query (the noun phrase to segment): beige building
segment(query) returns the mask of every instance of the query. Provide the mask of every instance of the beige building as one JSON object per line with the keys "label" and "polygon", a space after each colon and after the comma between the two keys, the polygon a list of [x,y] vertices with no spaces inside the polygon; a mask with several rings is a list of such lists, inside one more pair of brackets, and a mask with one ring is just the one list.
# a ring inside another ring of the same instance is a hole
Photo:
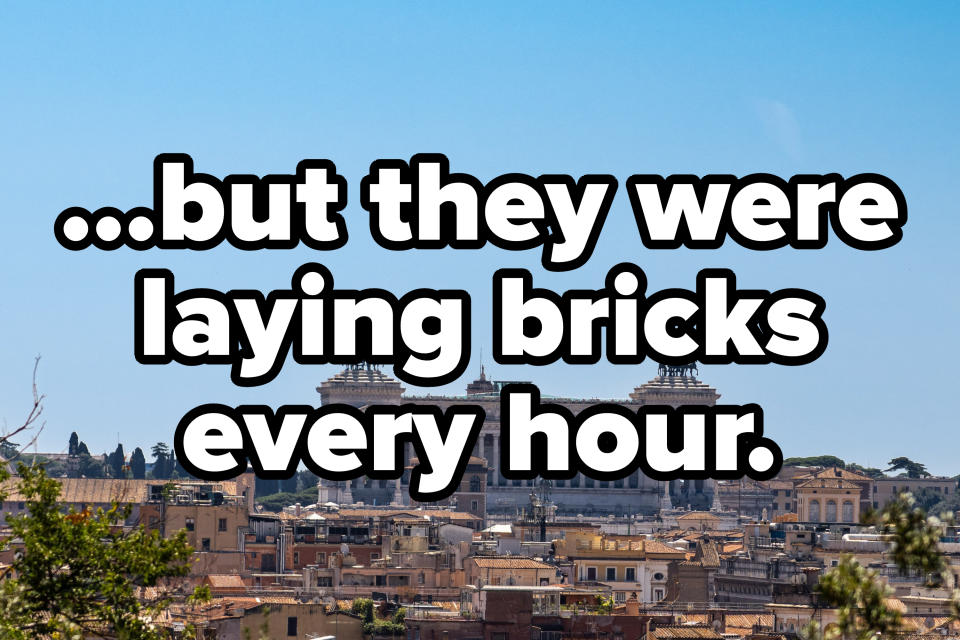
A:
{"label": "beige building", "polygon": [[464,565],[467,584],[479,586],[538,586],[558,583],[557,568],[553,565],[529,558],[513,556],[473,556],[465,560]]}
{"label": "beige building", "polygon": [[651,603],[661,601],[666,596],[668,568],[671,561],[687,559],[686,553],[658,541],[639,536],[596,534],[574,534],[556,542],[556,555],[570,560],[573,564],[573,576],[579,582],[630,583],[640,602]]}
{"label": "beige building", "polygon": [[825,479],[842,480],[857,486],[859,492],[859,510],[864,512],[872,507],[875,499],[876,485],[873,478],[859,473],[837,467],[827,467],[796,475],[793,480],[795,487],[811,479]]}
{"label": "beige building", "polygon": [[943,477],[933,477],[917,478],[897,477],[895,478],[885,478],[876,480],[875,507],[881,508],[896,497],[899,493],[907,492],[918,494],[923,491],[938,493],[945,497],[953,494],[957,489],[957,481],[951,478]]}
{"label": "beige building", "polygon": [[860,519],[860,486],[850,481],[839,478],[823,477],[825,478],[815,478],[800,482],[796,485],[798,518],[800,522],[821,523],[840,523],[857,524]]}

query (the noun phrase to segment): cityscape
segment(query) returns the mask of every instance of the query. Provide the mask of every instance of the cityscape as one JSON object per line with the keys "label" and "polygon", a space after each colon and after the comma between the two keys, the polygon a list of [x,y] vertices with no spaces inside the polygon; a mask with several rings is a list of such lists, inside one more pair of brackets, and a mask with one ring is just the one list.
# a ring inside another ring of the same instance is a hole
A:
{"label": "cityscape", "polygon": [[[507,639],[618,638],[788,638],[801,636],[812,622],[827,631],[843,624],[843,612],[826,598],[819,581],[852,558],[884,586],[883,605],[898,617],[897,633],[913,637],[960,636],[951,584],[960,576],[960,536],[948,518],[936,524],[936,545],[945,577],[899,563],[895,538],[875,517],[907,495],[930,514],[956,510],[957,478],[931,476],[921,463],[897,457],[887,470],[865,468],[831,456],[788,460],[773,480],[705,480],[658,482],[638,472],[620,480],[598,481],[580,475],[568,481],[507,480],[499,472],[499,392],[508,382],[490,379],[484,368],[459,396],[408,396],[399,382],[374,365],[351,365],[317,386],[321,406],[337,403],[360,408],[373,404],[430,403],[442,408],[466,402],[484,407],[487,419],[458,488],[448,500],[437,503],[411,502],[406,485],[417,458],[407,450],[407,474],[399,480],[326,481],[302,471],[290,480],[261,480],[250,471],[230,481],[206,482],[183,473],[171,452],[158,444],[148,469],[142,450],[93,456],[75,433],[64,453],[10,455],[44,465],[59,487],[56,509],[76,516],[123,507],[113,526],[119,531],[154,530],[162,540],[183,536],[191,551],[183,573],[136,592],[143,602],[165,602],[148,619],[171,637],[238,638],[251,631],[270,638],[374,637]],[[618,403],[635,409],[645,405],[714,405],[721,395],[690,367],[663,367]],[[7,578],[27,551],[8,527],[34,509],[15,475],[5,485],[0,517],[9,543],[0,555],[0,570]],[[576,413],[597,399],[550,398]]]}

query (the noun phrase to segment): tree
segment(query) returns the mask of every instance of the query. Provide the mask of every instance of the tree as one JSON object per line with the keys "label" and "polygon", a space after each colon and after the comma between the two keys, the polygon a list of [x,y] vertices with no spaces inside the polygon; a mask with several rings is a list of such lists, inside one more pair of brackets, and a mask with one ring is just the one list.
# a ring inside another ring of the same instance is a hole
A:
{"label": "tree", "polygon": [[888,472],[900,470],[905,471],[908,478],[915,478],[928,477],[931,475],[923,464],[915,462],[906,457],[895,457],[888,463],[890,466],[886,471]]}
{"label": "tree", "polygon": [[78,445],[77,450],[77,455],[84,456],[90,456],[90,454],[86,443],[81,441]]}
{"label": "tree", "polygon": [[152,472],[153,478],[163,479],[167,479],[171,477],[173,470],[173,463],[170,450],[168,445],[162,442],[158,442],[151,448],[151,452],[155,459]]}
{"label": "tree", "polygon": [[68,449],[68,455],[74,456],[78,454],[79,439],[76,432],[72,432],[69,438]]}
{"label": "tree", "polygon": [[[901,619],[900,613],[888,607],[887,599],[893,593],[875,571],[864,568],[851,555],[843,555],[838,564],[822,577],[816,590],[828,605],[837,609],[837,627],[823,631],[815,619],[801,633],[806,640],[871,640],[897,632]],[[929,586],[952,586],[952,576],[938,544],[945,522],[916,506],[911,494],[903,494],[886,506],[879,516],[874,515],[871,521],[891,540],[891,555],[901,574],[924,577]],[[955,594],[952,604],[954,618],[960,611],[960,602]]]}
{"label": "tree", "polygon": [[816,622],[812,620],[805,633],[806,637],[830,639],[838,636],[846,640],[871,640],[896,630],[900,626],[901,618],[899,611],[888,607],[885,600],[893,593],[879,578],[876,571],[864,568],[850,555],[843,555],[836,566],[822,577],[817,587],[819,594],[831,606],[837,609],[837,628],[825,633],[820,630]]}
{"label": "tree", "polygon": [[856,463],[849,463],[846,468],[851,471],[867,476],[873,479],[880,479],[885,477],[884,473],[880,468],[866,467],[862,466]]}
{"label": "tree", "polygon": [[130,462],[131,471],[133,478],[140,479],[145,478],[145,468],[146,464],[145,457],[141,448],[137,446],[131,455]]}
{"label": "tree", "polygon": [[[15,640],[56,637],[71,638],[108,636],[132,640],[151,640],[161,637],[163,630],[150,623],[167,607],[168,599],[161,597],[145,603],[137,598],[139,588],[157,586],[163,579],[187,575],[192,552],[183,530],[167,541],[143,526],[126,530],[121,526],[130,514],[130,507],[66,512],[58,502],[61,488],[59,483],[47,477],[43,466],[30,466],[20,463],[15,489],[28,505],[26,513],[6,517],[10,532],[0,543],[0,550],[7,550],[16,540],[17,552],[0,578],[0,638]],[[0,437],[0,444],[11,445],[11,436],[34,430],[34,442],[43,425],[38,423],[43,397],[37,391],[35,366],[33,387],[34,405],[27,418],[19,427]],[[0,487],[9,487],[10,474],[6,466],[0,466]],[[208,597],[210,593],[194,593],[195,599]],[[0,488],[0,502],[7,498]]]}
{"label": "tree", "polygon": [[130,509],[115,505],[109,510],[63,512],[59,502],[60,484],[46,477],[43,467],[30,467],[20,464],[18,490],[28,504],[28,511],[22,515],[9,517],[10,535],[5,544],[17,538],[22,552],[15,556],[7,578],[0,585],[0,637],[13,640],[54,636],[77,637],[110,635],[135,640],[160,638],[161,631],[149,623],[148,617],[155,617],[170,603],[165,597],[145,602],[137,597],[140,587],[155,587],[162,579],[188,575],[191,552],[184,530],[165,540],[156,531],[147,531],[144,526],[125,531],[121,525],[129,517]]}
{"label": "tree", "polygon": [[125,456],[122,444],[118,444],[114,452],[108,455],[107,464],[111,473],[111,477],[116,478],[123,478],[125,475],[124,471],[125,461]]}
{"label": "tree", "polygon": [[[82,453],[79,457],[79,472],[82,477],[93,478],[105,477],[105,470],[103,461],[92,456],[87,453]],[[85,452],[85,445],[81,441],[80,450]]]}
{"label": "tree", "polygon": [[844,460],[832,455],[819,455],[821,456],[799,457],[788,458],[783,462],[784,466],[804,466],[827,467],[832,467],[845,468],[846,464]]}

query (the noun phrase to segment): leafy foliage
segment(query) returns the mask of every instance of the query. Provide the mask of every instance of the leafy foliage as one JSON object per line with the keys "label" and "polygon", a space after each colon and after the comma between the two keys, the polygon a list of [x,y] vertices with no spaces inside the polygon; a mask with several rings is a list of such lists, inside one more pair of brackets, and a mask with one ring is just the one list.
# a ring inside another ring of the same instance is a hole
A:
{"label": "leafy foliage", "polygon": [[888,464],[891,466],[886,471],[888,472],[901,470],[905,471],[908,478],[915,478],[928,477],[931,475],[923,464],[915,462],[906,457],[901,456],[891,459]]}
{"label": "leafy foliage", "polygon": [[900,612],[886,606],[886,599],[892,592],[878,577],[875,571],[864,568],[851,555],[844,555],[838,564],[821,578],[817,589],[821,596],[830,606],[837,608],[837,628],[822,633],[814,621],[806,630],[805,636],[811,640],[830,640],[837,637],[846,639],[869,640],[896,630],[901,622]]}
{"label": "leafy foliage", "polygon": [[360,617],[365,624],[373,622],[374,616],[374,604],[372,599],[364,598],[355,598],[351,604],[351,613]]}
{"label": "leafy foliage", "polygon": [[144,454],[141,448],[137,447],[131,454],[130,463],[130,468],[133,478],[137,479],[141,479],[145,478],[145,469],[146,463]]}
{"label": "leafy foliage", "polygon": [[316,486],[303,489],[300,493],[275,493],[265,496],[258,496],[256,502],[262,505],[266,511],[280,512],[285,507],[296,503],[307,504],[311,504],[317,501],[318,495]]}
{"label": "leafy foliage", "polygon": [[873,467],[865,467],[856,463],[849,463],[846,468],[846,469],[869,477],[873,479],[880,479],[886,477],[884,472],[881,469]]}
{"label": "leafy foliage", "polygon": [[[852,556],[844,555],[838,564],[821,578],[817,590],[825,602],[838,610],[837,626],[824,632],[814,620],[805,629],[803,635],[808,640],[833,640],[840,638],[847,640],[869,640],[897,631],[901,617],[898,611],[889,608],[885,602],[891,592],[874,571],[863,568]],[[892,558],[903,575],[923,575],[931,585],[949,584],[952,580],[938,545],[944,524],[941,519],[928,516],[924,509],[917,507],[911,494],[901,494],[898,498],[887,505],[880,514],[871,516],[873,520],[890,539]],[[955,615],[960,612],[959,602],[955,596],[953,606]]]}
{"label": "leafy foliage", "polygon": [[784,466],[807,466],[830,467],[846,468],[845,461],[835,456],[829,455],[819,455],[821,456],[799,457],[788,458],[783,461]]}
{"label": "leafy foliage", "polygon": [[914,574],[926,578],[930,584],[941,584],[951,576],[946,570],[946,562],[938,547],[939,540],[943,533],[945,522],[936,516],[928,516],[923,508],[917,507],[914,497],[908,493],[904,493],[888,504],[882,512],[879,523],[883,532],[892,537],[892,557],[902,575]]}
{"label": "leafy foliage", "polygon": [[150,640],[162,637],[162,631],[149,622],[169,604],[163,597],[148,602],[137,597],[139,588],[155,586],[166,578],[186,575],[192,550],[183,531],[166,540],[143,526],[126,530],[122,525],[130,510],[115,506],[108,510],[63,512],[59,502],[60,484],[48,478],[42,466],[33,468],[20,464],[18,490],[27,500],[28,512],[8,518],[12,536],[3,544],[16,540],[20,547],[7,578],[0,585],[0,637],[13,640],[54,636],[68,638],[110,635],[126,640]]}

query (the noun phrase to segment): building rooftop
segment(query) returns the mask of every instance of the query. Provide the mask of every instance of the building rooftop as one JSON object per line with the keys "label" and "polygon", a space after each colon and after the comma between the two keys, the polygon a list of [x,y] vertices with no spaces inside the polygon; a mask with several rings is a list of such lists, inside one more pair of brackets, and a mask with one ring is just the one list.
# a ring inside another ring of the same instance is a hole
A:
{"label": "building rooftop", "polygon": [[554,569],[553,566],[531,558],[519,557],[489,557],[477,556],[471,559],[479,568],[508,569]]}

